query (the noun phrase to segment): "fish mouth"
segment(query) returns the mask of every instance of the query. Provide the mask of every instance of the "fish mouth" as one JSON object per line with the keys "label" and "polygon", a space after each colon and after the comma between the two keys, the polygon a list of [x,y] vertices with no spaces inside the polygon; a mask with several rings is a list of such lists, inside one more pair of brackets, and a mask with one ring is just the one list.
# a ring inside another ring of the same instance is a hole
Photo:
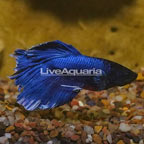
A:
{"label": "fish mouth", "polygon": [[135,80],[136,80],[137,76],[138,76],[137,73],[133,72],[132,72],[129,79],[129,82],[131,82]]}
{"label": "fish mouth", "polygon": [[138,75],[138,74],[134,72],[133,76],[134,74],[134,76],[132,81],[136,80]]}
{"label": "fish mouth", "polygon": [[123,86],[132,82],[135,81],[138,75],[137,73],[133,72],[131,72],[127,77],[125,80],[126,81],[118,86]]}

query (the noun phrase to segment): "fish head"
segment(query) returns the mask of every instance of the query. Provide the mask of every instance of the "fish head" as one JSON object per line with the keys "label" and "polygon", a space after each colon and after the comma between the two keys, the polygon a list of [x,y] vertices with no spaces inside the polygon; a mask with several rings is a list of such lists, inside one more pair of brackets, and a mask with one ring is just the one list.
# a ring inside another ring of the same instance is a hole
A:
{"label": "fish head", "polygon": [[123,86],[130,83],[136,79],[137,77],[137,73],[136,73],[125,67],[121,65],[114,62],[108,61],[106,60],[104,63],[104,68],[102,70],[102,74],[101,76],[97,76],[93,78],[95,86],[96,89],[94,90],[105,90],[112,87],[119,86]]}
{"label": "fish head", "polygon": [[114,86],[123,86],[130,83],[136,79],[137,77],[137,73],[136,73],[129,69],[119,64],[112,62],[110,65],[109,71],[107,71],[107,77],[106,75],[107,82],[111,87]]}

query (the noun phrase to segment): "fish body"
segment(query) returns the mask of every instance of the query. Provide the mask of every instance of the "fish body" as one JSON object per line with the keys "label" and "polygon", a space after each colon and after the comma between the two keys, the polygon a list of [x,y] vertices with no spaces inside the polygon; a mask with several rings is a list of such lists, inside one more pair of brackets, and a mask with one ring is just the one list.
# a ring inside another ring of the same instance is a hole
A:
{"label": "fish body", "polygon": [[17,100],[19,104],[23,105],[26,109],[31,111],[37,109],[48,109],[56,107],[64,104],[70,101],[78,94],[81,89],[85,89],[97,91],[104,90],[116,86],[122,86],[131,82],[136,79],[137,75],[136,73],[121,65],[111,61],[105,59],[86,56],[82,54],[76,49],[72,46],[57,40],[57,41],[48,42],[32,47],[31,49],[25,50],[20,49],[16,50],[13,56],[16,58],[17,65],[15,69],[16,72],[9,78],[15,79],[15,84],[18,85],[21,92],[18,96]]}

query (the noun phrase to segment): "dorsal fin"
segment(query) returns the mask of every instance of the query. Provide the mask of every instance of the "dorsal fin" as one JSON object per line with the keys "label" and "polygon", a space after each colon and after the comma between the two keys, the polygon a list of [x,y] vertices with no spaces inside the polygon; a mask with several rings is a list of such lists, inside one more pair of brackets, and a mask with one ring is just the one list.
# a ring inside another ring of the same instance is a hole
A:
{"label": "dorsal fin", "polygon": [[56,40],[55,41],[47,42],[34,46],[28,50],[37,50],[46,51],[51,49],[55,50],[54,49],[58,51],[65,52],[63,51],[70,52],[72,54],[77,55],[81,55],[81,53],[75,48],[71,45],[69,45],[65,43],[61,42],[63,41]]}
{"label": "dorsal fin", "polygon": [[31,48],[27,50],[17,49],[13,55],[16,59],[17,66],[16,66],[15,70],[20,72],[21,71],[29,67],[36,65],[38,65],[44,62],[49,61],[56,58],[65,57],[71,55],[81,55],[81,53],[75,48],[71,45],[69,45],[58,40],[55,41],[47,42],[34,46]]}

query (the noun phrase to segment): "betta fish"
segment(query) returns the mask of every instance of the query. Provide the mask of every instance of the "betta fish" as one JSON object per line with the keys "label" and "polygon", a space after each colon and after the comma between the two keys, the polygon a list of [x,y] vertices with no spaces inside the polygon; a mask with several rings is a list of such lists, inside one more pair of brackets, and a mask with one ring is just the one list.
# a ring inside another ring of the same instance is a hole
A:
{"label": "betta fish", "polygon": [[[75,48],[71,45],[62,42],[58,40],[49,42],[37,45],[27,50],[19,49],[15,50],[13,55],[16,59],[16,64],[15,73],[9,79],[15,79],[15,84],[18,86],[20,93],[17,98],[17,102],[21,105],[27,110],[31,111],[37,109],[49,109],[63,105],[71,101],[80,91],[80,90],[85,89],[94,91],[98,91],[105,90],[112,87],[118,86],[122,86],[130,83],[136,79],[137,75],[136,73],[121,65],[111,61],[102,58],[90,57],[82,54]],[[94,73],[88,73],[92,71]],[[93,70],[98,70],[94,72]]]}

